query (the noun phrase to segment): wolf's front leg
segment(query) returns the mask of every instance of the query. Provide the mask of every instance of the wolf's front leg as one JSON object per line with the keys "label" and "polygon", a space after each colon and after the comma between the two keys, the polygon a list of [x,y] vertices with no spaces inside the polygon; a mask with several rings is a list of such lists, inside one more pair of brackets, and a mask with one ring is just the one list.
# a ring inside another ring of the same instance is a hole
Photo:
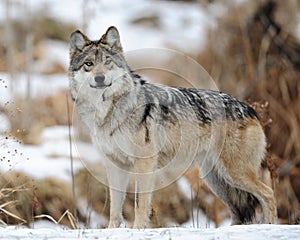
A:
{"label": "wolf's front leg", "polygon": [[148,226],[149,222],[149,216],[151,212],[151,207],[152,193],[153,191],[155,178],[154,177],[154,172],[156,165],[156,161],[151,158],[149,159],[139,159],[136,163],[136,180],[135,185],[136,183],[135,196],[135,218],[133,228],[144,228]]}
{"label": "wolf's front leg", "polygon": [[120,227],[120,226],[123,222],[123,217],[122,212],[123,204],[126,194],[127,187],[129,178],[129,174],[130,173],[125,170],[121,169],[116,166],[112,164],[110,164],[110,165],[107,169],[110,193],[110,215],[109,228],[115,228]]}

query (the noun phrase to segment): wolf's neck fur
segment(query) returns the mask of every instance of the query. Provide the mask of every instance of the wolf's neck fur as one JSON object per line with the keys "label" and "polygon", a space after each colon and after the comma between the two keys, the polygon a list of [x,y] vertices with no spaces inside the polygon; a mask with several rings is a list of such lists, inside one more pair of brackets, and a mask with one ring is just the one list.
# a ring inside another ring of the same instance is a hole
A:
{"label": "wolf's neck fur", "polygon": [[[82,110],[80,114],[84,120],[86,118],[86,123],[96,122],[97,127],[105,127],[114,128],[121,124],[125,119],[121,119],[117,116],[126,116],[130,112],[134,111],[137,105],[137,92],[141,85],[145,83],[140,76],[131,71],[129,73],[125,74],[121,77],[120,81],[118,81],[110,87],[105,89],[88,89],[91,91],[81,96],[80,92],[78,95],[77,107]],[[88,126],[92,132],[95,128]],[[90,121],[92,117],[93,121]],[[85,110],[89,109],[89,111]]]}

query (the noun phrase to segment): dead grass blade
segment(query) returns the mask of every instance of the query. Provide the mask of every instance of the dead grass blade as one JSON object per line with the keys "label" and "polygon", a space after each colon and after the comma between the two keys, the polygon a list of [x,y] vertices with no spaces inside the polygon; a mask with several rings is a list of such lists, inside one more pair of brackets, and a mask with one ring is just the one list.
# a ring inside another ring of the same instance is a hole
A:
{"label": "dead grass blade", "polygon": [[8,206],[8,205],[17,203],[19,201],[10,201],[5,203],[1,205],[0,206],[0,210],[5,213],[5,214],[14,218],[21,221],[21,222],[26,223],[27,221],[12,213],[5,209],[4,207]]}
{"label": "dead grass blade", "polygon": [[35,216],[35,218],[46,218],[56,224],[60,224],[60,223],[65,216],[67,215],[68,219],[70,222],[73,229],[78,229],[78,225],[76,224],[76,220],[72,213],[68,210],[66,210],[59,219],[57,222],[52,216],[45,214],[43,214]]}
{"label": "dead grass blade", "polygon": [[3,226],[8,226],[7,223],[5,223],[1,218],[0,220],[0,224],[5,225]]}
{"label": "dead grass blade", "polygon": [[13,188],[2,188],[0,191],[0,199],[7,197],[8,197],[12,194],[16,192],[24,191],[28,189],[24,188],[25,185],[20,185],[22,186],[18,186]]}
{"label": "dead grass blade", "polygon": [[66,210],[65,212],[58,221],[59,222],[63,219],[66,214],[70,222],[73,229],[77,229],[78,227],[76,223],[76,219],[73,215],[69,210]]}
{"label": "dead grass blade", "polygon": [[42,215],[38,215],[33,218],[46,218],[56,224],[60,224],[51,216],[46,214],[40,214]]}

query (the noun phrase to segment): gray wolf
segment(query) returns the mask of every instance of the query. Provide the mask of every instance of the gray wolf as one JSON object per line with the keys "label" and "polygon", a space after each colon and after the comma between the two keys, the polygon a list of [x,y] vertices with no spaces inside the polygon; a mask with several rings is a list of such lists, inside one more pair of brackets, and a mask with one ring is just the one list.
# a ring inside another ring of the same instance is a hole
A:
{"label": "gray wolf", "polygon": [[143,228],[148,226],[151,209],[151,196],[156,183],[155,172],[167,165],[169,170],[176,172],[180,168],[185,168],[191,160],[199,166],[202,177],[215,194],[227,205],[230,211],[233,224],[242,224],[249,223],[255,216],[255,207],[260,206],[262,210],[262,223],[274,223],[275,217],[275,207],[273,191],[258,179],[257,174],[265,154],[266,140],[256,112],[249,106],[226,94],[217,91],[188,88],[176,88],[150,83],[144,80],[129,67],[125,59],[120,41],[119,31],[114,27],[110,27],[107,31],[99,40],[93,41],[78,30],[72,33],[70,39],[70,57],[69,74],[71,94],[83,122],[89,127],[91,138],[107,159],[107,176],[110,189],[110,218],[109,227],[120,227],[123,221],[122,208],[129,180],[129,173],[135,173],[135,213],[134,228]]}

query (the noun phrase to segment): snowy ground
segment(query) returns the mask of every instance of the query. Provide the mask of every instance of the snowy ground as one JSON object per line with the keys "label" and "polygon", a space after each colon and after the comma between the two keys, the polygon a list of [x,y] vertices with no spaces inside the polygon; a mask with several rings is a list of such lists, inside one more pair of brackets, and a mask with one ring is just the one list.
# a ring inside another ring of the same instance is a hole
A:
{"label": "snowy ground", "polygon": [[38,229],[19,229],[14,227],[0,228],[0,239],[11,240],[27,240],[31,239],[35,240],[40,239],[46,240],[51,239],[57,239],[55,240],[66,239],[70,240],[74,239],[120,239],[124,240],[128,239],[163,240],[210,240],[214,239],[219,240],[253,240],[251,239],[260,240],[300,240],[300,226],[280,225],[245,225],[243,226],[237,226],[223,227],[216,229],[175,228],[147,229],[137,230],[139,229],[129,229],[125,228],[119,229],[102,229],[94,230],[96,229],[72,230]]}

